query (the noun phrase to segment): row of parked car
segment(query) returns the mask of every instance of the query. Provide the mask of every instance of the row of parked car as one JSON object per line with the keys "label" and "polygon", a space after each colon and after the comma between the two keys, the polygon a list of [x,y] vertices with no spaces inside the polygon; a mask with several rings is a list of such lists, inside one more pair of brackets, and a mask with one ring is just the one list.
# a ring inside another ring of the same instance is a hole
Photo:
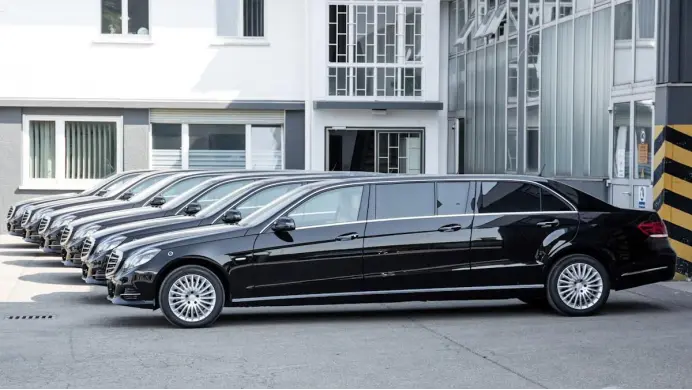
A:
{"label": "row of parked car", "polygon": [[539,177],[451,175],[391,175],[355,172],[200,170],[143,170],[117,173],[85,192],[22,201],[12,206],[7,214],[7,230],[47,252],[59,254],[65,266],[81,268],[83,280],[89,284],[106,286],[106,296],[113,304],[161,310],[170,323],[182,327],[202,327],[214,323],[225,306],[290,305],[471,299],[499,299],[518,298],[529,304],[551,307],[563,315],[581,316],[596,313],[605,304],[611,289],[624,289],[673,278],[676,256],[667,239],[666,227],[654,211],[620,209],[560,182]]}

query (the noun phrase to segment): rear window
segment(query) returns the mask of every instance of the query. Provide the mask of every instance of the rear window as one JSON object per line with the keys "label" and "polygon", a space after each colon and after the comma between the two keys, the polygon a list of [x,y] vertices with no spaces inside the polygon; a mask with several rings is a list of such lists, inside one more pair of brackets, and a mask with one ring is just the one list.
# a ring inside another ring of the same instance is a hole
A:
{"label": "rear window", "polygon": [[589,194],[564,183],[552,180],[548,180],[545,184],[565,198],[575,206],[580,211],[612,211],[618,208]]}
{"label": "rear window", "polygon": [[508,181],[502,182],[481,182],[481,193],[479,197],[479,213],[527,213],[544,211],[549,212],[571,211],[571,208],[563,201],[550,191],[532,183]]}

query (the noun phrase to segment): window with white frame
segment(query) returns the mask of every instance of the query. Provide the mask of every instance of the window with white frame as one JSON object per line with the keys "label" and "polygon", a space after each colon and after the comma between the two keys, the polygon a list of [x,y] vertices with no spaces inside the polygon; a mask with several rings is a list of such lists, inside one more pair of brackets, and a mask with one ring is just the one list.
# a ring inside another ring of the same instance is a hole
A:
{"label": "window with white frame", "polygon": [[284,152],[283,129],[281,125],[204,124],[196,123],[171,124],[167,123],[151,123],[152,143],[152,154],[151,163],[152,169],[167,169],[171,168],[194,169],[260,169],[264,170],[283,169],[284,161],[283,157]]}
{"label": "window with white frame", "polygon": [[222,38],[229,37],[264,37],[264,0],[216,0],[216,32],[217,36]]}
{"label": "window with white frame", "polygon": [[328,66],[329,96],[386,97],[422,97],[423,61],[422,45],[423,33],[423,2],[414,0],[375,0],[367,3],[343,0],[329,2],[328,37]]}
{"label": "window with white frame", "polygon": [[94,180],[100,179],[122,170],[122,119],[118,117],[69,117],[25,116],[23,127],[23,185],[52,188],[71,187],[80,188]]}
{"label": "window with white frame", "polygon": [[150,23],[149,0],[101,0],[101,33],[109,35],[136,35],[149,36]]}

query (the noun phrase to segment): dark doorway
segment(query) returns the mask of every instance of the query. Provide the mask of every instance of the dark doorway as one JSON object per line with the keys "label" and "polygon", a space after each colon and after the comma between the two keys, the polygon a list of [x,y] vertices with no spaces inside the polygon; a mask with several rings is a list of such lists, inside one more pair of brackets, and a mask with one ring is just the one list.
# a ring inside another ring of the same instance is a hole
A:
{"label": "dark doorway", "polygon": [[464,122],[464,118],[460,119],[456,119],[456,123],[458,130],[457,144],[458,162],[457,173],[461,174],[465,173],[464,168],[465,154],[464,143],[465,135]]}
{"label": "dark doorway", "polygon": [[336,130],[330,129],[328,132],[328,170],[333,171],[358,171],[375,172],[375,131],[371,130]]}

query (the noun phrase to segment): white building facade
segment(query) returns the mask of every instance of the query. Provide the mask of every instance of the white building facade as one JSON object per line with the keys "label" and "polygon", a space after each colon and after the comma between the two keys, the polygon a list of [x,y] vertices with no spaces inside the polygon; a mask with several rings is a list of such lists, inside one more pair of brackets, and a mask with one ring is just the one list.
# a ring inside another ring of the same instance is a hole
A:
{"label": "white building facade", "polygon": [[0,40],[0,158],[5,169],[0,174],[0,207],[7,207],[18,198],[82,189],[112,172],[138,168],[203,168],[226,167],[264,169],[365,170],[401,173],[438,173],[446,171],[446,115],[443,104],[446,85],[441,38],[442,34],[440,0],[73,0],[0,0],[0,36],[9,38]]}

